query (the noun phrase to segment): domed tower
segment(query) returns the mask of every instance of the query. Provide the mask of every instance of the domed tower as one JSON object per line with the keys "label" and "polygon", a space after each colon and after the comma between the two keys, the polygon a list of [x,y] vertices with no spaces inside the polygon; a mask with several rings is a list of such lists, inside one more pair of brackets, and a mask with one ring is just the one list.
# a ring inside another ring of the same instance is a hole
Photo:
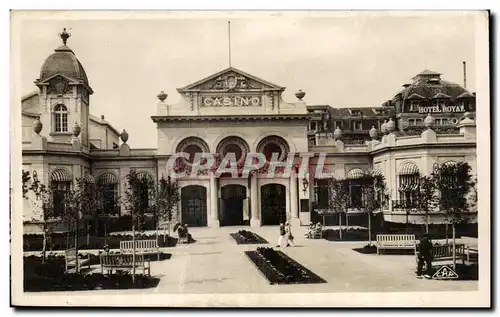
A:
{"label": "domed tower", "polygon": [[465,112],[475,112],[475,95],[470,93],[463,87],[458,84],[441,79],[442,74],[434,71],[424,70],[412,78],[412,82],[408,84],[404,84],[402,90],[396,94],[392,101],[396,109],[397,126],[399,130],[404,130],[409,133],[420,134],[424,128],[424,120],[430,113],[436,121],[435,127],[437,131],[450,132],[457,129],[456,126]]}
{"label": "domed tower", "polygon": [[89,107],[89,96],[94,93],[91,88],[85,71],[82,65],[73,52],[66,44],[68,39],[71,35],[65,29],[59,35],[62,40],[62,45],[55,49],[54,53],[47,57],[42,66],[40,72],[40,77],[34,82],[39,88],[39,90],[41,120],[48,131],[46,130],[52,140],[60,142],[68,142],[71,135],[73,127],[77,124],[81,126],[81,141],[84,146],[88,148],[88,129]]}

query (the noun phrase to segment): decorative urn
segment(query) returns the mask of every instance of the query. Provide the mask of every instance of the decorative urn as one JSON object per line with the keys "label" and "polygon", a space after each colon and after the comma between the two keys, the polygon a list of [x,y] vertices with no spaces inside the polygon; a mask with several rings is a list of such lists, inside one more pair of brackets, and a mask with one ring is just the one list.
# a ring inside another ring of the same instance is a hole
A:
{"label": "decorative urn", "polygon": [[33,123],[33,129],[36,134],[40,134],[41,131],[43,127],[43,125],[39,118],[36,118]]}
{"label": "decorative urn", "polygon": [[337,140],[341,138],[342,134],[342,130],[337,126],[337,127],[334,131],[333,135],[335,140]]}
{"label": "decorative urn", "polygon": [[301,102],[304,97],[305,97],[306,93],[299,89],[295,94],[296,98],[297,97]]}
{"label": "decorative urn", "polygon": [[395,122],[391,119],[393,118],[390,118],[386,125],[387,129],[388,132],[391,133],[395,130]]}
{"label": "decorative urn", "polygon": [[373,125],[369,132],[369,134],[372,139],[376,139],[378,136],[377,130]]}
{"label": "decorative urn", "polygon": [[124,128],[122,132],[120,135],[120,137],[123,143],[126,143],[128,141],[129,135],[125,130]]}
{"label": "decorative urn", "polygon": [[167,94],[162,90],[157,96],[158,99],[163,102],[167,99],[168,95],[169,94]]}
{"label": "decorative urn", "polygon": [[75,123],[75,126],[73,127],[73,131],[72,131],[74,136],[77,137],[78,137],[81,131],[81,127],[77,124],[79,123]]}
{"label": "decorative urn", "polygon": [[387,134],[388,132],[387,124],[387,120],[384,120],[384,122],[381,126],[381,131],[383,134]]}
{"label": "decorative urn", "polygon": [[424,120],[424,125],[427,129],[431,129],[434,125],[435,120],[429,113],[428,115]]}

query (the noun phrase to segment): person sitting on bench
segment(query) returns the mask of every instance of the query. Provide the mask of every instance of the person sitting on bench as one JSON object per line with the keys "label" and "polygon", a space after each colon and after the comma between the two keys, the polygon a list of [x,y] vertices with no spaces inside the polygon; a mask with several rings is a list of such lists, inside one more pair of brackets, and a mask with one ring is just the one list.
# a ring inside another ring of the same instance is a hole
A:
{"label": "person sitting on bench", "polygon": [[432,275],[432,243],[430,239],[429,234],[424,234],[420,241],[419,248],[418,260],[417,271],[417,278],[422,279],[422,273],[424,261],[426,265],[426,273],[424,276],[425,278],[430,279]]}

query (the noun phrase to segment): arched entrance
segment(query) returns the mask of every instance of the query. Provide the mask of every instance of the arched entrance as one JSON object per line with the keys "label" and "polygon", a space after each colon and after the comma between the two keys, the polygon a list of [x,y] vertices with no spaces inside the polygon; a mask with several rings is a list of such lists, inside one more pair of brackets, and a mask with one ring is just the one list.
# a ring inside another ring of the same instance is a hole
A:
{"label": "arched entrance", "polygon": [[262,225],[278,225],[286,221],[286,186],[279,184],[268,184],[261,187],[261,203]]}
{"label": "arched entrance", "polygon": [[207,226],[207,203],[206,205],[207,197],[207,191],[205,187],[197,185],[191,185],[182,188],[181,191],[182,223],[192,227]]}
{"label": "arched entrance", "polygon": [[233,184],[229,185],[221,187],[220,212],[220,222],[221,226],[244,225],[248,218],[248,213],[247,202],[246,187],[242,185]]}

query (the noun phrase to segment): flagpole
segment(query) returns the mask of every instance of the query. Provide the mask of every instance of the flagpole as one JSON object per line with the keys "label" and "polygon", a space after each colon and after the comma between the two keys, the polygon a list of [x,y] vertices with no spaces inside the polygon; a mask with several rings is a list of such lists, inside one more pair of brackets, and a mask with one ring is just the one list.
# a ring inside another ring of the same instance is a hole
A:
{"label": "flagpole", "polygon": [[230,34],[231,30],[230,21],[228,21],[228,53],[229,63],[229,67],[231,67],[231,32]]}

